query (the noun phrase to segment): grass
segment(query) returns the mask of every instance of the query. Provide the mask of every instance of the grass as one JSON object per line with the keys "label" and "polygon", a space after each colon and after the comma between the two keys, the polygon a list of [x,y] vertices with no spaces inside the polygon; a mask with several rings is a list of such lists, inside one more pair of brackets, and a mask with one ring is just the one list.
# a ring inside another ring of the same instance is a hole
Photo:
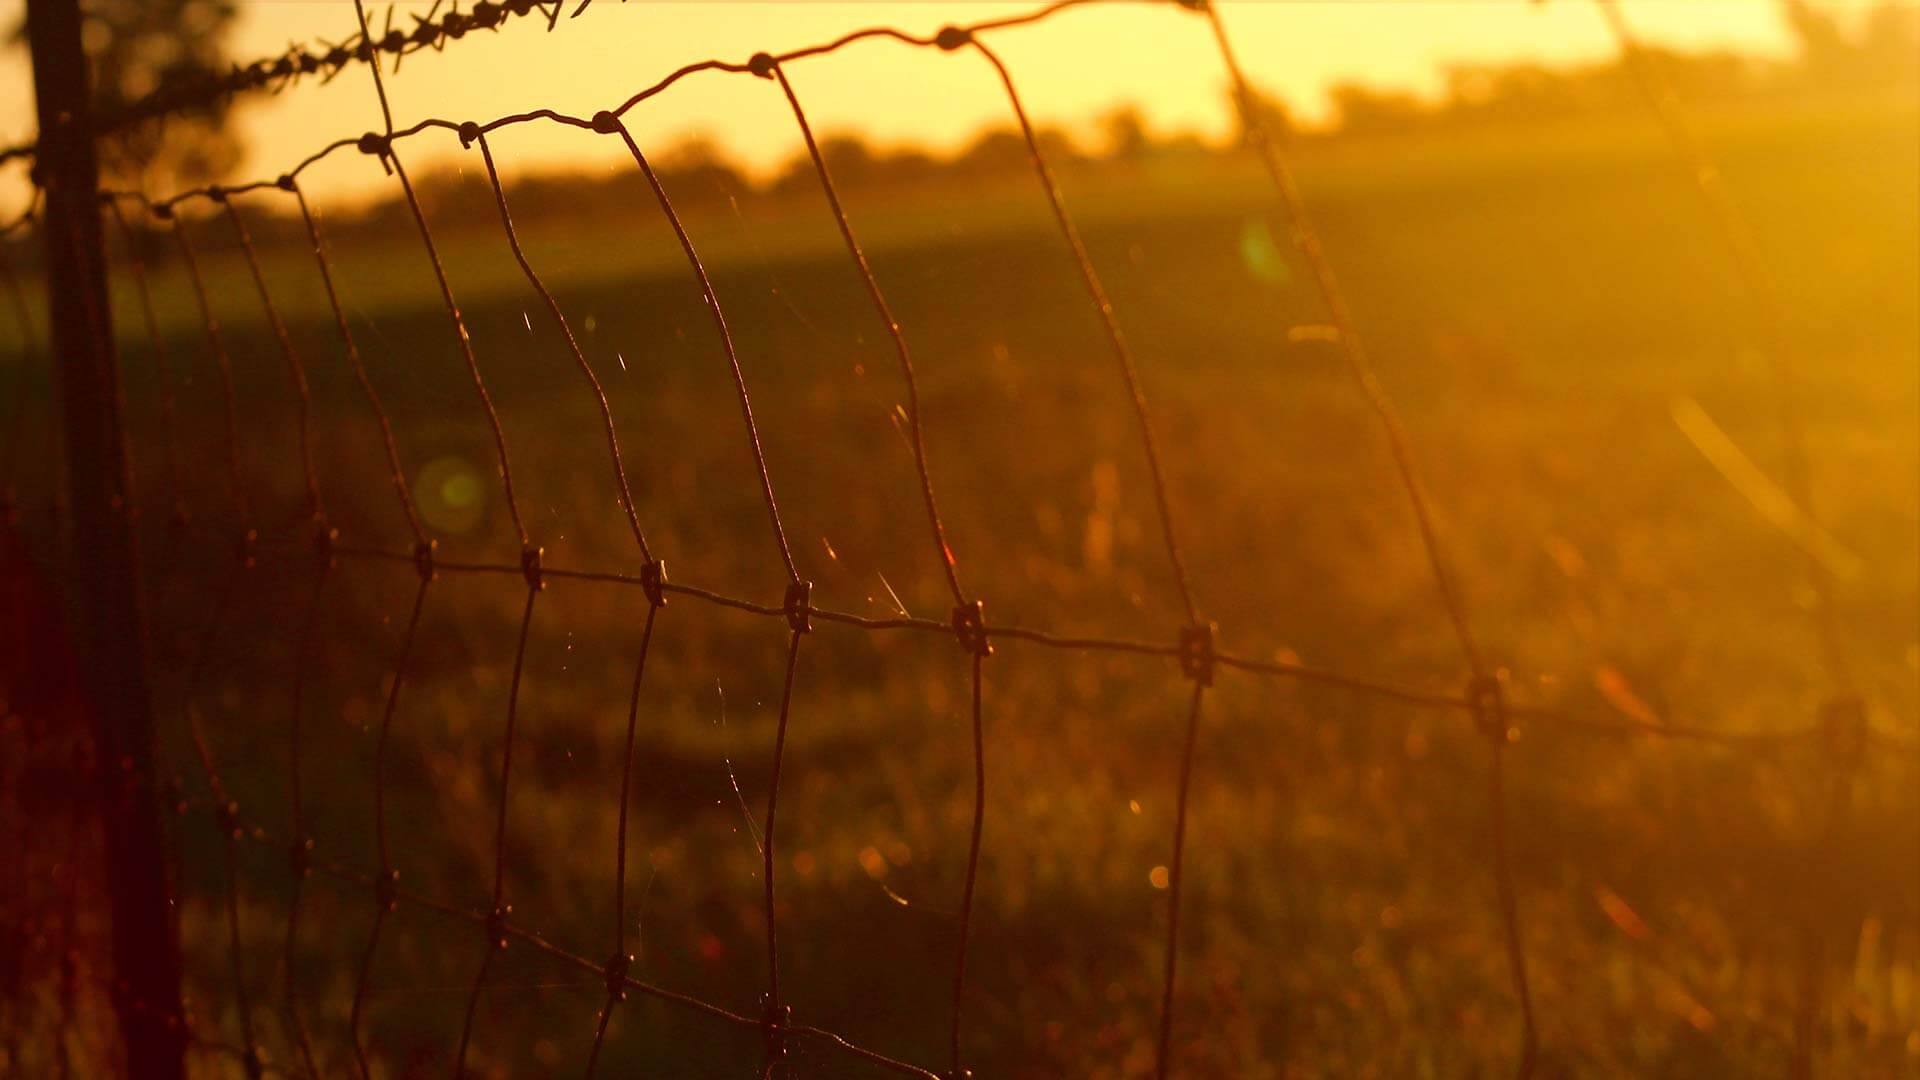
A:
{"label": "grass", "polygon": [[[1636,699],[1662,718],[1730,732],[1806,725],[1826,694],[1794,551],[1681,434],[1673,402],[1694,400],[1763,467],[1779,462],[1778,397],[1707,223],[1649,124],[1348,144],[1309,151],[1301,173],[1388,389],[1403,411],[1482,635],[1524,699],[1606,718]],[[1819,844],[1825,759],[1586,734],[1540,721],[1507,756],[1515,862],[1547,1075],[1785,1075],[1807,928],[1820,948],[1819,1074],[1895,1077],[1920,1064],[1920,864],[1912,753],[1875,744],[1841,832]],[[1517,1036],[1489,860],[1486,747],[1463,718],[1308,685],[1223,678],[1203,721],[1189,838],[1176,1057],[1187,1076],[1474,1076],[1508,1070]],[[1232,650],[1440,689],[1462,672],[1380,435],[1332,351],[1286,334],[1323,318],[1251,161],[1093,166],[1062,177],[1143,369],[1200,602]],[[963,579],[995,622],[1163,641],[1180,620],[1119,376],[1036,189],[1019,177],[975,191],[853,194],[848,208],[916,355],[934,480]],[[986,666],[988,808],[966,1004],[966,1059],[979,1076],[1133,1077],[1150,1073],[1184,687],[1167,661],[1048,652],[1008,642]],[[947,981],[972,797],[965,658],[949,640],[823,627],[804,643],[779,813],[782,983],[798,1017],[883,1052],[943,1067]],[[1779,351],[1797,370],[1824,522],[1864,567],[1840,592],[1847,646],[1879,727],[1914,738],[1918,337],[1914,111],[1857,108],[1718,120],[1708,135],[1794,302]],[[736,335],[795,559],[824,608],[942,618],[947,608],[894,409],[905,397],[889,348],[821,206],[747,201],[691,220]],[[626,912],[641,976],[750,1014],[764,985],[758,848],[784,642],[782,624],[677,598],[659,619],[639,714]],[[711,324],[636,176],[632,212],[616,220],[530,222],[524,238],[609,390],[641,518],[674,579],[776,604],[783,581]],[[536,603],[521,695],[506,880],[517,919],[590,958],[609,950],[618,769],[643,602],[636,589],[555,581]],[[395,730],[393,842],[409,885],[485,907],[505,696],[523,587],[515,577],[450,576],[434,584]],[[636,570],[590,397],[490,221],[436,221],[483,372],[505,423],[529,529],[551,565]],[[219,581],[242,582],[194,700],[243,809],[282,834],[293,629],[312,586],[301,560],[233,575],[226,545],[173,536],[148,529],[164,735],[173,769],[198,786],[183,735],[184,677]],[[417,245],[405,236],[336,253],[353,323],[445,557],[515,558],[482,421]],[[302,774],[323,850],[370,868],[373,739],[414,581],[408,566],[350,561],[326,586]],[[404,549],[408,537],[306,256],[292,243],[269,252],[269,274],[314,379],[327,509],[348,540]],[[381,947],[368,1028],[386,1072],[444,1073],[483,941],[469,924],[403,907]],[[577,1071],[591,1039],[598,984],[516,946],[494,965],[471,1063],[499,1076]],[[290,521],[298,488],[292,400],[239,263],[216,257],[211,280],[238,370],[245,472],[266,527]],[[639,999],[616,1013],[605,1067],[675,1076],[734,1076],[759,1064],[756,1035]],[[187,501],[203,524],[228,530],[216,383],[175,268],[157,286],[179,376]],[[300,952],[301,996],[325,1062],[346,1069],[345,1016],[371,898],[317,881]],[[237,1039],[212,823],[197,812],[179,830],[190,995],[203,1027]],[[260,846],[242,867],[248,979],[272,1056],[290,1061],[277,1018],[285,857]],[[142,490],[160,495],[153,384],[125,289],[117,299]],[[815,1047],[797,1056],[802,1075],[856,1075],[852,1061]]]}

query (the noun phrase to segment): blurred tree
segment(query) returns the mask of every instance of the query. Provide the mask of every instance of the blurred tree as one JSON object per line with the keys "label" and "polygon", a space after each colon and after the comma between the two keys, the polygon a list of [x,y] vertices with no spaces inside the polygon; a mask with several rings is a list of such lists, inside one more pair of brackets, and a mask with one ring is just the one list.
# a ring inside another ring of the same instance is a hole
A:
{"label": "blurred tree", "polygon": [[1482,119],[1521,121],[1560,117],[1592,108],[1618,93],[1611,85],[1596,87],[1597,80],[1591,73],[1552,68],[1536,63],[1453,65],[1446,68],[1446,111],[1456,120]]}
{"label": "blurred tree", "polygon": [[689,134],[656,156],[654,162],[663,184],[671,185],[676,198],[686,201],[725,199],[748,188],[747,182],[737,165],[731,160],[723,148],[706,134]]}
{"label": "blurred tree", "polygon": [[1434,111],[1413,94],[1400,91],[1381,90],[1355,83],[1341,83],[1333,87],[1329,93],[1340,131],[1349,134],[1391,132],[1411,129],[1431,118]]}
{"label": "blurred tree", "polygon": [[1895,0],[1884,0],[1868,14],[1860,38],[1865,68],[1886,81],[1909,87],[1920,80],[1920,6]]}
{"label": "blurred tree", "polygon": [[1798,44],[1803,74],[1814,83],[1845,87],[1886,86],[1907,87],[1920,78],[1920,8],[1902,0],[1882,0],[1860,19],[1857,36],[1849,39],[1835,15],[1804,0],[1781,0],[1784,16]]}
{"label": "blurred tree", "polygon": [[1123,159],[1136,159],[1145,155],[1151,148],[1151,142],[1140,108],[1130,103],[1121,103],[1100,116],[1099,124],[1107,151],[1110,156]]}
{"label": "blurred tree", "polygon": [[[1031,152],[1023,135],[1014,128],[995,128],[981,132],[950,165],[953,174],[961,176],[1015,173],[1031,169]],[[1042,127],[1035,132],[1035,139],[1049,164],[1056,167],[1080,159],[1080,154],[1070,138],[1058,128]]]}
{"label": "blurred tree", "polygon": [[[875,153],[857,133],[838,132],[818,136],[816,145],[837,187],[853,188],[868,184],[876,170],[877,158]],[[811,194],[819,191],[820,183],[811,155],[803,150],[785,164],[772,182],[772,190],[785,194]]]}
{"label": "blurred tree", "polygon": [[[1262,122],[1266,131],[1276,140],[1283,143],[1291,140],[1294,130],[1291,114],[1285,103],[1277,96],[1256,87],[1249,87],[1251,116]],[[1249,117],[1230,86],[1227,92],[1229,109],[1235,125],[1235,138],[1237,143],[1249,143],[1253,135]]]}
{"label": "blurred tree", "polygon": [[1801,63],[1814,78],[1824,80],[1843,73],[1851,66],[1854,50],[1841,31],[1834,16],[1803,0],[1780,0],[1785,19],[1799,46]]}
{"label": "blurred tree", "polygon": [[[238,9],[235,0],[87,0],[83,7],[83,41],[90,64],[96,114],[109,114],[164,87],[225,72],[229,64],[225,38]],[[223,99],[189,113],[137,125],[102,142],[102,169],[110,177],[124,181],[142,180],[161,189],[196,184],[217,178],[238,162],[238,141],[226,124],[230,103]],[[25,43],[24,18],[13,36],[16,42]]]}

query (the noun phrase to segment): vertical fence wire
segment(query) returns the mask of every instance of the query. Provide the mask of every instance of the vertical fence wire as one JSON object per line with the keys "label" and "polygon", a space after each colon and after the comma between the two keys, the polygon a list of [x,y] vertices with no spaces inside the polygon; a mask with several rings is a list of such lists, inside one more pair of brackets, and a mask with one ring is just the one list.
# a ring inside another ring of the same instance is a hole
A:
{"label": "vertical fence wire", "polygon": [[[20,445],[28,424],[28,402],[31,396],[27,385],[28,373],[25,358],[39,355],[41,351],[28,300],[8,250],[9,244],[0,241],[0,288],[5,290],[24,354],[15,380],[16,390],[8,410],[8,427],[0,459],[0,495],[10,506],[15,498],[14,488],[20,453]],[[57,426],[50,418],[49,427],[57,432]]]}
{"label": "vertical fence wire", "polygon": [[968,949],[985,814],[985,757],[982,716],[983,660],[992,653],[984,623],[984,603],[968,600],[958,575],[957,559],[947,539],[931,479],[922,418],[919,389],[906,339],[857,238],[805,112],[784,70],[769,58],[770,67],[792,111],[808,155],[850,259],[879,318],[894,345],[907,396],[905,410],[916,475],[936,554],[954,601],[953,626],[961,647],[971,654],[969,666],[974,775],[972,817],[957,926],[949,1016],[950,1076],[963,1076],[962,1026]]}
{"label": "vertical fence wire", "polygon": [[990,65],[1004,90],[1046,200],[1106,334],[1133,410],[1152,486],[1165,547],[1187,624],[1180,632],[1182,668],[1195,684],[1183,739],[1168,887],[1169,896],[1155,1072],[1163,1080],[1172,1068],[1172,1041],[1189,791],[1205,691],[1212,681],[1214,628],[1200,617],[1181,549],[1164,470],[1136,361],[1121,329],[1112,304],[1069,212],[1009,69],[977,34],[950,28],[937,37],[936,44],[949,51],[970,44]]}
{"label": "vertical fence wire", "polygon": [[651,562],[652,556],[635,508],[612,411],[605,390],[582,351],[557,301],[528,261],[515,229],[488,140],[476,125],[463,125],[460,135],[463,145],[478,143],[506,238],[514,258],[533,289],[537,292],[557,326],[571,356],[589,387],[598,407],[609,451],[619,501],[643,560]]}
{"label": "vertical fence wire", "polygon": [[[1690,123],[1671,84],[1640,39],[1617,0],[1594,0],[1640,95],[1668,141],[1721,244],[1769,365],[1778,407],[1777,421],[1783,445],[1785,489],[1801,514],[1817,530],[1820,520],[1805,424],[1799,405],[1805,389],[1797,367],[1787,359],[1786,292],[1751,223],[1727,190],[1721,169]],[[1823,779],[1829,791],[1819,812],[1822,816],[1808,837],[1807,859],[1815,880],[1824,880],[1836,838],[1846,830],[1859,761],[1856,749],[1868,722],[1841,627],[1835,575],[1826,562],[1808,550],[1803,564],[1814,599],[1811,621],[1827,670],[1831,694],[1819,711],[1828,742]],[[1822,934],[1811,911],[1802,929],[1802,973],[1788,1073],[1797,1080],[1808,1080],[1813,1075],[1818,1011],[1822,997],[1820,965]]]}
{"label": "vertical fence wire", "polygon": [[507,242],[519,267],[552,316],[598,407],[609,451],[611,468],[621,506],[653,586],[648,589],[648,613],[638,650],[623,758],[615,866],[615,942],[605,970],[607,998],[599,1017],[586,1071],[593,1074],[615,1003],[625,997],[624,979],[634,960],[625,951],[625,913],[624,902],[626,835],[633,749],[643,677],[657,613],[665,600],[659,586],[664,582],[663,569],[650,550],[634,502],[608,396],[578,344],[557,300],[531,265],[518,238],[489,143],[477,125],[463,125],[459,135],[464,146],[478,142]]}
{"label": "vertical fence wire", "polygon": [[297,181],[288,177],[289,190],[295,197],[315,258],[336,327],[353,376],[380,430],[383,449],[392,481],[416,548],[424,547],[428,540],[419,518],[405,474],[391,422],[371,381],[340,301],[319,223]]}
{"label": "vertical fence wire", "polygon": [[236,576],[219,589],[185,677],[181,697],[183,713],[202,776],[212,799],[212,812],[221,837],[226,924],[232,993],[241,1037],[241,1057],[249,1077],[258,1077],[263,1059],[254,1024],[253,1005],[244,966],[245,949],[240,906],[239,857],[238,842],[243,833],[238,806],[224,782],[198,712],[197,700],[213,648],[244,586]]}
{"label": "vertical fence wire", "polygon": [[781,698],[778,713],[762,840],[763,912],[767,965],[767,988],[762,1007],[764,1054],[763,1073],[770,1073],[788,1054],[786,1030],[791,1024],[791,1009],[783,1005],[780,993],[776,881],[776,816],[801,638],[811,630],[811,585],[800,578],[785,534],[741,365],[718,298],[692,241],[652,167],[622,122],[609,115],[594,126],[618,133],[642,171],[689,262],[714,321],[727,360],[769,521],[789,581],[782,610],[790,630]]}
{"label": "vertical fence wire", "polygon": [[1026,146],[1040,185],[1108,339],[1134,413],[1148,469],[1165,545],[1176,588],[1189,626],[1202,623],[1179,542],[1164,469],[1144,391],[1135,360],[1089,254],[1067,210],[1057,182],[1047,162],[1011,74],[1001,60],[978,36],[969,34],[966,39],[989,62],[1002,85]]}
{"label": "vertical fence wire", "polygon": [[303,361],[291,340],[284,320],[280,314],[259,261],[251,235],[234,199],[216,189],[216,198],[226,213],[261,301],[263,312],[286,363],[286,372],[298,400],[298,435],[305,503],[303,514],[313,522],[323,526],[326,518],[319,486],[313,443],[312,396]]}
{"label": "vertical fence wire", "polygon": [[283,1005],[293,1029],[298,1053],[309,1077],[321,1077],[299,993],[302,982],[299,963],[300,919],[314,843],[309,834],[302,788],[302,761],[309,675],[314,662],[315,637],[332,565],[331,553],[321,548],[296,642],[295,664],[290,697],[289,746],[287,769],[290,827],[293,838],[287,850],[292,885],[288,901],[283,960]]}
{"label": "vertical fence wire", "polygon": [[1527,1080],[1536,1069],[1539,1041],[1508,841],[1507,803],[1502,759],[1512,735],[1500,676],[1484,658],[1466,614],[1465,601],[1440,539],[1407,435],[1397,413],[1373,369],[1343,291],[1297,183],[1259,106],[1237,57],[1216,3],[1201,4],[1230,81],[1245,128],[1252,136],[1291,224],[1295,245],[1310,268],[1325,309],[1333,322],[1347,366],[1383,430],[1417,525],[1437,589],[1471,672],[1469,693],[1481,731],[1492,740],[1490,802],[1495,885],[1515,995],[1521,1011],[1521,1043],[1516,1075]]}
{"label": "vertical fence wire", "polygon": [[376,953],[386,921],[398,904],[399,871],[395,865],[389,836],[386,793],[392,728],[417,637],[428,590],[434,576],[430,545],[420,545],[416,568],[419,579],[388,684],[375,746],[372,791],[374,836],[378,866],[371,893],[374,904],[373,919],[356,973],[348,1027],[355,1060],[363,1080],[371,1080],[372,1070],[362,1031],[365,1007]]}
{"label": "vertical fence wire", "polygon": [[[399,154],[392,147],[394,131],[393,120],[377,54],[370,53],[366,63],[374,84],[385,129],[385,135],[370,133],[357,142],[361,150],[375,157],[397,179],[429,261],[460,352],[493,439],[499,473],[509,514],[524,555],[533,550],[514,489],[509,453],[502,424],[479,369],[465,322],[461,315],[430,228]],[[363,0],[354,1],[363,40],[370,40]]]}
{"label": "vertical fence wire", "polygon": [[[55,472],[58,468],[60,430],[52,388],[51,355],[44,350],[32,316],[27,294],[0,232],[0,289],[5,291],[22,344],[22,361],[16,382],[17,392],[9,409],[8,426],[4,444],[0,444],[0,512],[10,513],[18,509],[16,489],[22,441],[31,418],[27,363],[34,357],[46,361],[49,384],[45,417],[45,449],[49,472],[46,508],[57,521],[60,516],[61,495]],[[32,222],[30,213],[9,227],[8,232]]]}
{"label": "vertical fence wire", "polygon": [[237,406],[231,360],[226,348],[217,317],[211,305],[194,246],[185,227],[185,222],[169,207],[162,212],[172,221],[172,231],[197,304],[207,342],[209,356],[214,360],[221,394],[225,457],[229,495],[238,522],[243,533],[252,531],[254,519],[246,481],[243,476],[238,428]]}
{"label": "vertical fence wire", "polygon": [[116,198],[109,197],[102,199],[116,225],[128,271],[141,310],[156,379],[159,431],[162,459],[162,472],[172,524],[184,523],[189,516],[182,490],[180,471],[183,455],[178,442],[176,413],[177,407],[172,368],[163,332],[157,316],[142,249],[142,237],[133,231]]}
{"label": "vertical fence wire", "polygon": [[613,883],[613,946],[604,973],[606,996],[595,1025],[595,1033],[585,1069],[588,1079],[595,1075],[603,1045],[616,1005],[627,998],[626,980],[637,958],[627,951],[626,886],[627,841],[634,753],[643,678],[657,615],[665,600],[650,590],[647,618],[641,634],[629,704],[620,777]]}

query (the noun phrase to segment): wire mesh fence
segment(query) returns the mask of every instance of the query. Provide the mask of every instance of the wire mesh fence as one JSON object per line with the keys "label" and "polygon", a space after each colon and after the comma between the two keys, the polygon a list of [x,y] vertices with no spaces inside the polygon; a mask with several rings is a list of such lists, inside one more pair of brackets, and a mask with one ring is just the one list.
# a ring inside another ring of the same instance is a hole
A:
{"label": "wire mesh fence", "polygon": [[[1462,841],[1485,870],[1507,980],[1517,1075],[1540,1071],[1544,1040],[1515,863],[1511,747],[1523,727],[1703,744],[1757,769],[1787,760],[1811,769],[1823,794],[1816,852],[1848,829],[1854,781],[1874,749],[1906,750],[1902,736],[1875,727],[1851,677],[1828,566],[1809,558],[1816,624],[1831,674],[1825,705],[1805,728],[1750,731],[1528,702],[1479,632],[1408,434],[1379,378],[1303,195],[1214,6],[1191,5],[1207,26],[1327,325],[1308,328],[1335,349],[1381,435],[1465,675],[1457,688],[1375,678],[1227,649],[1202,597],[1231,585],[1196,575],[1183,545],[1193,527],[1167,461],[1181,445],[1160,435],[1133,349],[995,35],[1091,4],[1076,0],[927,36],[873,26],[811,48],[691,63],[591,117],[540,108],[483,123],[435,118],[395,127],[380,63],[536,12],[556,26],[562,9],[513,0],[375,32],[364,19],[344,44],[293,50],[101,120],[103,132],[222,95],[367,67],[382,106],[374,131],[328,143],[277,177],[168,195],[108,192],[101,201],[142,319],[152,367],[151,491],[134,507],[156,593],[178,594],[174,702],[195,767],[167,793],[178,888],[202,894],[191,930],[179,923],[190,1007],[140,1000],[110,971],[81,970],[83,809],[56,823],[19,815],[16,828],[60,831],[48,868],[22,867],[54,901],[20,927],[16,954],[55,959],[41,998],[16,997],[11,1060],[68,1073],[87,1009],[158,1014],[184,1047],[245,1074],[358,1075],[475,1067],[514,1002],[556,987],[584,1005],[578,1037],[539,1070],[599,1069],[635,996],[711,1025],[760,1069],[962,1077],[977,1059],[969,1027],[991,1005],[970,983],[985,849],[995,805],[992,674],[1004,653],[1028,650],[1069,663],[1152,662],[1186,686],[1161,735],[1173,782],[1153,995],[1152,1075],[1181,1074],[1181,1046],[1205,1038],[1208,1008],[1181,984],[1182,911],[1203,719],[1218,682],[1305,686],[1460,718],[1484,745],[1484,836]],[[1016,592],[996,554],[957,541],[936,490],[936,463],[968,456],[960,433],[928,428],[909,338],[870,260],[787,68],[871,40],[978,58],[1004,98],[1072,276],[1102,335],[1148,489],[1175,618],[1109,636],[996,620],[985,599]],[[834,230],[897,369],[918,517],[951,610],[946,618],[856,615],[817,604],[782,503],[764,418],[788,402],[758,394],[699,246],[625,117],[688,77],[707,72],[749,76],[776,86],[808,154]],[[939,984],[945,1022],[936,1057],[910,1056],[928,1043],[861,1022],[861,1036],[819,1018],[783,964],[809,930],[789,896],[802,861],[788,852],[795,811],[782,803],[789,735],[821,632],[949,641],[968,746],[964,868],[940,902],[945,954],[897,964],[901,979]],[[757,508],[730,528],[765,532],[760,573],[780,581],[778,599],[667,575],[668,547],[649,540],[648,472],[622,444],[615,399],[523,241],[490,137],[524,124],[560,124],[616,140],[632,160],[711,323],[707,362],[725,373]],[[637,940],[630,826],[637,784],[667,782],[641,752],[651,693],[666,662],[654,636],[712,613],[784,630],[784,646],[759,688],[774,704],[758,815],[727,768],[757,859],[757,1000],[737,995],[748,960],[729,964],[731,998],[653,981]],[[365,322],[343,300],[328,238],[301,178],[322,160],[358,153],[385,172],[404,201],[477,411],[518,557],[444,550],[420,504],[407,424],[390,409],[363,359]],[[612,495],[630,555],[605,565],[555,565],[511,411],[484,373],[449,264],[404,160],[418,139],[450,135],[479,161],[513,262],[561,362],[540,389],[587,402],[575,443],[595,445],[594,499]],[[515,839],[516,825],[557,797],[549,786],[526,798],[522,689],[537,620],[585,602],[614,612],[626,687],[614,782],[564,793],[613,827],[600,916],[610,934],[568,939],[538,928],[555,914],[514,910],[516,892],[540,892],[541,855]],[[434,609],[465,588],[512,597],[505,684],[485,684],[499,743],[487,752],[486,841],[470,853],[485,882],[463,891],[412,861],[440,834],[397,772],[435,767],[395,742],[409,710],[464,707],[408,700],[458,659],[432,647]],[[18,393],[7,426],[5,489],[16,494],[43,437],[44,498],[10,494],[6,543],[58,575],[67,520],[58,499],[59,426]],[[1725,236],[1756,309],[1772,320],[1786,305],[1705,155],[1614,3],[1600,4]],[[379,619],[382,688],[361,723],[372,755],[345,795],[338,724],[319,723],[343,698],[325,669],[372,596],[394,596]],[[272,379],[292,404],[291,454],[265,461],[248,414],[264,374],[239,363],[217,310],[249,289],[278,362]],[[458,1022],[437,1033],[376,1033],[384,968],[425,951],[466,978],[417,992],[450,995]],[[190,287],[212,386],[182,380],[145,263],[163,233]],[[347,442],[378,461],[379,483],[394,541],[344,528],[323,474]],[[17,767],[70,778],[112,772],[69,727],[19,721],[29,751]],[[309,284],[287,285],[248,222],[264,211],[298,224]],[[1791,1038],[1791,1071],[1812,1075],[1824,1005],[1811,960]],[[1810,518],[1813,492],[1787,363],[1781,363],[1790,495]],[[278,297],[318,281],[333,341],[294,331]],[[318,402],[311,378],[320,364],[344,364],[361,416],[351,424]],[[27,357],[44,357],[24,273],[0,265]],[[206,702],[220,666],[259,667],[243,701]],[[209,279],[204,249],[219,229],[245,276]],[[22,668],[86,678],[70,658],[32,655],[22,631]],[[356,943],[350,954],[321,956],[319,927]],[[26,597],[24,611],[57,608],[55,597]],[[15,717],[61,714],[14,705]],[[1813,956],[1820,931],[1799,927]],[[1759,321],[1758,345],[1781,338]],[[31,209],[8,234],[34,229]]]}

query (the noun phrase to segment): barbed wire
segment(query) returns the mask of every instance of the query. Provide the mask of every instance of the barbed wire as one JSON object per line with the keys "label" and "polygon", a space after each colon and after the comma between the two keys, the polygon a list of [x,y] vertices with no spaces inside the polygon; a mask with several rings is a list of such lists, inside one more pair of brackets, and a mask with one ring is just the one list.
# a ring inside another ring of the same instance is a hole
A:
{"label": "barbed wire", "polygon": [[[713,59],[692,63],[587,119],[543,108],[482,123],[433,118],[396,130],[379,64],[382,52],[397,58],[538,9],[554,24],[562,9],[519,1],[417,20],[415,32],[374,35],[357,0],[360,28],[337,63],[302,51],[284,80],[365,60],[379,96],[382,129],[328,144],[275,179],[189,189],[159,200],[111,191],[102,197],[119,223],[154,353],[161,403],[169,534],[234,542],[239,569],[218,589],[186,674],[182,706],[207,794],[175,798],[175,811],[207,810],[223,837],[223,903],[240,1045],[199,1038],[182,1015],[175,1026],[191,1045],[235,1059],[253,1077],[286,1070],[267,1061],[246,974],[237,844],[244,839],[286,852],[292,883],[282,949],[282,997],[302,1075],[320,1076],[296,972],[304,882],[314,872],[371,897],[373,921],[357,967],[347,1032],[358,1071],[373,1075],[363,1030],[370,983],[386,919],[402,902],[468,921],[482,930],[485,948],[468,991],[454,1067],[464,1072],[480,1000],[497,954],[515,941],[598,978],[603,989],[586,1071],[595,1071],[616,1007],[631,991],[761,1034],[764,1075],[787,1059],[795,1040],[813,1041],[899,1075],[963,1078],[967,953],[987,805],[984,663],[1001,643],[1171,661],[1193,688],[1182,726],[1155,1059],[1157,1076],[1172,1071],[1184,853],[1203,700],[1218,671],[1322,686],[1399,704],[1463,714],[1493,745],[1489,780],[1495,892],[1521,1023],[1518,1075],[1534,1072],[1539,1046],[1509,849],[1503,753],[1523,720],[1564,732],[1617,737],[1652,736],[1768,755],[1824,739],[1836,759],[1887,735],[1872,727],[1863,709],[1783,732],[1727,732],[1639,716],[1623,721],[1509,699],[1503,669],[1484,653],[1469,622],[1462,588],[1440,539],[1409,440],[1371,364],[1306,205],[1240,66],[1218,10],[1195,2],[1211,31],[1248,130],[1265,163],[1353,378],[1385,435],[1440,597],[1470,672],[1463,691],[1445,691],[1229,652],[1218,645],[1218,627],[1201,616],[1179,542],[1178,520],[1137,365],[1006,65],[978,34],[1035,23],[1096,0],[1071,0],[922,37],[885,25],[857,30],[823,44],[733,62]],[[984,602],[965,591],[939,509],[909,343],[875,277],[784,65],[873,38],[951,53],[969,47],[988,63],[1005,93],[1047,204],[1106,336],[1135,420],[1183,620],[1164,641],[1088,636],[986,622]],[[816,606],[791,553],[745,377],[720,302],[694,243],[623,115],[687,76],[707,70],[750,75],[776,83],[791,110],[853,268],[895,350],[906,394],[907,432],[928,530],[954,605],[950,619],[864,617]],[[967,658],[973,762],[969,847],[955,930],[945,1074],[870,1050],[826,1029],[798,1022],[781,984],[776,865],[777,809],[802,645],[817,623],[868,631],[950,635]],[[557,302],[521,246],[487,135],[504,127],[542,120],[620,138],[647,182],[709,309],[737,399],[765,511],[787,584],[778,605],[666,579],[664,560],[650,547],[633,498],[609,400]],[[761,842],[765,991],[754,1016],[636,978],[625,938],[626,836],[638,717],[654,624],[671,596],[783,621],[789,631]],[[612,884],[614,925],[609,958],[599,964],[514,922],[508,898],[509,812],[520,686],[537,598],[551,579],[640,588],[649,612],[637,640],[622,759]],[[439,128],[480,153],[513,259],[558,326],[569,358],[595,399],[622,512],[643,562],[639,572],[549,566],[528,531],[515,495],[508,443],[438,249],[395,144]],[[308,166],[349,147],[376,158],[400,185],[493,442],[502,491],[522,551],[518,564],[444,558],[424,528],[409,488],[394,427],[368,376],[341,305],[323,235],[297,178]],[[484,907],[437,897],[401,885],[386,815],[392,731],[432,583],[445,577],[519,575],[526,587],[505,701],[488,895]],[[309,837],[302,785],[303,726],[315,635],[329,584],[345,562],[411,565],[418,578],[392,668],[376,738],[371,787],[375,868],[354,868]],[[314,417],[304,361],[292,343],[236,200],[255,192],[294,196],[351,370],[381,434],[385,463],[414,545],[411,551],[341,539],[321,504]],[[279,837],[240,813],[194,704],[210,653],[247,578],[264,566],[307,567],[312,581],[293,628],[296,672],[289,686],[288,796],[292,836]],[[233,370],[179,206],[195,198],[220,206],[234,230],[299,407],[301,511],[280,522],[261,518],[244,478]],[[121,203],[172,226],[219,378],[229,509],[190,513],[180,490],[172,383],[146,277]],[[32,220],[33,206],[6,232]]]}
{"label": "barbed wire", "polygon": [[[366,26],[340,43],[324,41],[289,45],[285,52],[230,66],[226,72],[204,72],[168,80],[157,89],[134,100],[94,115],[87,126],[93,138],[108,136],[137,125],[175,115],[210,110],[224,100],[255,91],[279,93],[312,76],[327,84],[353,63],[373,64],[380,55],[392,55],[397,66],[405,57],[426,50],[439,51],[470,33],[497,31],[514,18],[536,13],[546,18],[549,32],[556,27],[565,0],[479,0],[464,14],[455,0],[445,15],[435,19],[443,0],[436,0],[425,16],[413,16],[412,30],[392,26],[396,7],[388,6],[383,31],[372,35]],[[38,157],[38,140],[0,149],[0,163]],[[584,2],[574,15],[586,9]]]}

